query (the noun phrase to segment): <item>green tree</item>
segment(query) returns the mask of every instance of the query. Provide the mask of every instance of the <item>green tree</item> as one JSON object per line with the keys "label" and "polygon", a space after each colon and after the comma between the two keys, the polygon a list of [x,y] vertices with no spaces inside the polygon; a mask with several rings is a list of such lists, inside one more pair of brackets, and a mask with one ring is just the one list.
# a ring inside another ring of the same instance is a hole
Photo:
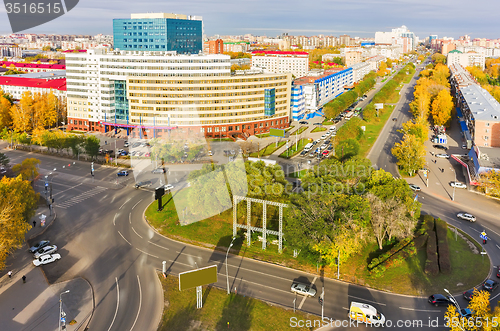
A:
{"label": "green tree", "polygon": [[437,63],[446,64],[446,56],[443,55],[439,53],[434,53],[431,58],[434,63]]}
{"label": "green tree", "polygon": [[0,165],[5,166],[3,167],[8,167],[8,166],[10,162],[9,158],[3,153],[0,153]]}
{"label": "green tree", "polygon": [[99,151],[100,145],[100,141],[97,137],[93,136],[89,136],[84,140],[83,145],[83,147],[86,153],[86,154],[90,156],[92,160],[96,157],[97,157]]}
{"label": "green tree", "polygon": [[401,170],[407,173],[411,176],[424,167],[425,163],[425,148],[423,144],[413,135],[409,134],[405,134],[402,141],[394,144],[396,145],[391,149],[392,153],[398,160],[397,164]]}
{"label": "green tree", "polygon": [[80,135],[71,134],[67,136],[66,141],[66,146],[72,150],[72,152],[73,156],[77,156],[82,150],[81,147],[84,142],[85,138],[81,135]]}
{"label": "green tree", "polygon": [[343,140],[339,142],[335,148],[335,154],[338,159],[342,161],[344,161],[351,158],[359,154],[360,145],[358,141],[354,139],[350,138],[349,139]]}
{"label": "green tree", "polygon": [[415,136],[422,144],[426,141],[427,141],[429,132],[428,125],[427,121],[420,118],[416,119],[418,120],[411,120],[406,122],[402,124],[402,129],[398,130],[400,132],[404,134],[410,134]]}

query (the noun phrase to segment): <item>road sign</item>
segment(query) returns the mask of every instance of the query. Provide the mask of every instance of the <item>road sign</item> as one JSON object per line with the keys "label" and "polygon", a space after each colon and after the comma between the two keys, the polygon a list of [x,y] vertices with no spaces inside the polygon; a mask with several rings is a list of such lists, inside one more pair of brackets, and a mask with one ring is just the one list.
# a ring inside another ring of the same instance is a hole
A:
{"label": "road sign", "polygon": [[487,235],[484,231],[479,235],[482,240],[488,240]]}
{"label": "road sign", "polygon": [[206,267],[190,271],[184,272],[179,274],[179,289],[180,291],[191,288],[205,285],[215,283],[217,282],[217,265]]}
{"label": "road sign", "polygon": [[270,128],[269,135],[269,136],[278,137],[284,138],[286,135],[286,131],[283,129]]}

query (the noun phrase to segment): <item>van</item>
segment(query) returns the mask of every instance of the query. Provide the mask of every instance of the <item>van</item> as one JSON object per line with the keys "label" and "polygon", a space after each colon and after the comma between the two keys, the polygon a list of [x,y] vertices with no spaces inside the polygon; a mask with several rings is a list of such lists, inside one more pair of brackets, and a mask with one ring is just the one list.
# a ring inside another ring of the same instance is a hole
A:
{"label": "van", "polygon": [[385,316],[379,312],[372,305],[356,302],[351,302],[349,313],[349,319],[354,320],[367,324],[377,326],[383,326],[385,322]]}
{"label": "van", "polygon": [[313,143],[308,143],[304,148],[304,149],[307,153],[313,146]]}

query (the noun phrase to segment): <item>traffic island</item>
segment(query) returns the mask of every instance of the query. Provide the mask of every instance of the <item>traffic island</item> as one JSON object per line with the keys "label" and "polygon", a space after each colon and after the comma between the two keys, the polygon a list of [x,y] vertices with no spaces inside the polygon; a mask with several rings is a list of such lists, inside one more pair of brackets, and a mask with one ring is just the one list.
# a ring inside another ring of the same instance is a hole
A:
{"label": "traffic island", "polygon": [[[320,317],[289,309],[282,308],[276,304],[265,302],[245,296],[245,288],[232,288],[229,296],[226,291],[212,286],[203,286],[203,306],[200,310],[196,308],[196,288],[179,291],[179,281],[177,277],[169,275],[165,278],[159,272],[158,276],[163,288],[165,306],[160,326],[157,331],[176,330],[248,330],[261,331],[273,330],[278,331],[291,329],[291,321],[296,321],[318,320],[317,327],[319,324]],[[293,330],[312,330],[307,327],[294,327]]]}

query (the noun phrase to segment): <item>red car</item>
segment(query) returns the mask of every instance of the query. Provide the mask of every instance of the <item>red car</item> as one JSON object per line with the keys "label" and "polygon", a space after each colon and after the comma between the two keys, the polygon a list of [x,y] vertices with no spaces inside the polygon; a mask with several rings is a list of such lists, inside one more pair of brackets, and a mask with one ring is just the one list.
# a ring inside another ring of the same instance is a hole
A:
{"label": "red car", "polygon": [[151,153],[150,155],[150,152],[148,152],[143,156],[148,157],[150,157]]}
{"label": "red car", "polygon": [[327,150],[326,150],[322,152],[322,155],[325,157],[329,155],[329,151]]}

